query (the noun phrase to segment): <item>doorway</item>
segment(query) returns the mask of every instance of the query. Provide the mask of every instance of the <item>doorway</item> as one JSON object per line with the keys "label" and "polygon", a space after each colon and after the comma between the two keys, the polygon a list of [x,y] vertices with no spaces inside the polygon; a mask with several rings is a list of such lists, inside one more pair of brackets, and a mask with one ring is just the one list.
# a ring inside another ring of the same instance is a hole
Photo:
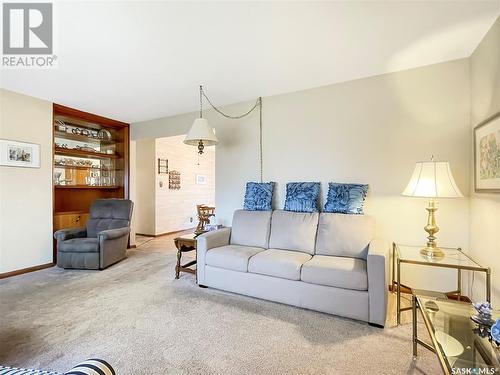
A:
{"label": "doorway", "polygon": [[203,154],[199,155],[196,147],[185,145],[183,142],[185,135],[174,136],[151,139],[135,140],[135,201],[134,230],[138,235],[154,237],[194,229],[198,225],[197,206],[201,204],[215,206],[215,147],[206,147]]}

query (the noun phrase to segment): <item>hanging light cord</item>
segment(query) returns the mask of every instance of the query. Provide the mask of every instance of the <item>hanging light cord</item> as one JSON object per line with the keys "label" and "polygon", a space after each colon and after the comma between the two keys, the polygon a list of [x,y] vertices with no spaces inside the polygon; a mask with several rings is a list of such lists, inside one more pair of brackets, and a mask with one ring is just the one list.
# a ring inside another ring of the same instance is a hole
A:
{"label": "hanging light cord", "polygon": [[212,108],[218,113],[227,118],[232,119],[240,119],[247,116],[251,113],[257,108],[259,108],[259,144],[260,182],[263,182],[263,139],[262,135],[263,129],[262,122],[262,99],[263,98],[259,97],[253,107],[245,113],[241,115],[235,116],[229,115],[223,112],[218,108],[214,105],[205,93],[202,86],[200,86],[200,119],[202,116],[202,110],[203,112],[202,103],[204,97]]}

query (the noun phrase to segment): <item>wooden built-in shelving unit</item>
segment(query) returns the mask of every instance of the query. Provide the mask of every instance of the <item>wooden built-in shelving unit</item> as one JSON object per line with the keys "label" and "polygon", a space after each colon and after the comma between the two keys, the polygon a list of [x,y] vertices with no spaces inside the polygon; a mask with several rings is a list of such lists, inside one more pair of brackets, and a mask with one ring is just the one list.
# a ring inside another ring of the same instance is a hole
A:
{"label": "wooden built-in shelving unit", "polygon": [[[54,140],[53,161],[54,231],[69,226],[83,226],[88,216],[90,204],[96,199],[103,198],[129,198],[129,124],[59,105],[53,104],[53,136]],[[54,262],[56,262],[56,252],[54,246]]]}

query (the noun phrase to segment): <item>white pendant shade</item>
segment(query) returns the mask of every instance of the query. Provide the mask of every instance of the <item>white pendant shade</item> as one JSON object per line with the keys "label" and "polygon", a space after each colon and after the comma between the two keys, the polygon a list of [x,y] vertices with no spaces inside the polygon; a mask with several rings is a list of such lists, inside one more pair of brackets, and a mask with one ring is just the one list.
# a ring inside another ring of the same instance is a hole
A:
{"label": "white pendant shade", "polygon": [[185,139],[184,143],[189,145],[196,146],[198,145],[200,140],[203,141],[204,146],[209,146],[218,144],[218,140],[215,134],[213,129],[209,127],[207,119],[201,118],[197,118],[194,122]]}
{"label": "white pendant shade", "polygon": [[444,198],[463,197],[454,179],[448,162],[438,162],[431,161],[427,162],[417,162],[411,179],[402,195],[408,196],[434,198],[442,197]]}

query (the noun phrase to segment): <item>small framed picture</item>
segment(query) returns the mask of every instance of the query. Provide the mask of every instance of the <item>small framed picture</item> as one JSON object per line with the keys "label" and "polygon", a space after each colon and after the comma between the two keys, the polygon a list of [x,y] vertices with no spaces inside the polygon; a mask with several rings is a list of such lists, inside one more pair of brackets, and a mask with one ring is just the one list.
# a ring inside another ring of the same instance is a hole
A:
{"label": "small framed picture", "polygon": [[207,183],[207,176],[205,175],[196,175],[196,184],[203,185]]}
{"label": "small framed picture", "polygon": [[158,158],[158,174],[168,174],[168,159],[166,159]]}
{"label": "small framed picture", "polygon": [[181,187],[181,179],[180,172],[172,170],[173,171],[169,171],[169,189],[175,190],[179,190]]}
{"label": "small framed picture", "polygon": [[3,166],[19,167],[34,168],[40,168],[40,145],[31,143],[0,139],[0,165]]}
{"label": "small framed picture", "polygon": [[500,193],[500,113],[498,113],[484,121],[474,128],[474,169],[475,191],[489,193]]}

